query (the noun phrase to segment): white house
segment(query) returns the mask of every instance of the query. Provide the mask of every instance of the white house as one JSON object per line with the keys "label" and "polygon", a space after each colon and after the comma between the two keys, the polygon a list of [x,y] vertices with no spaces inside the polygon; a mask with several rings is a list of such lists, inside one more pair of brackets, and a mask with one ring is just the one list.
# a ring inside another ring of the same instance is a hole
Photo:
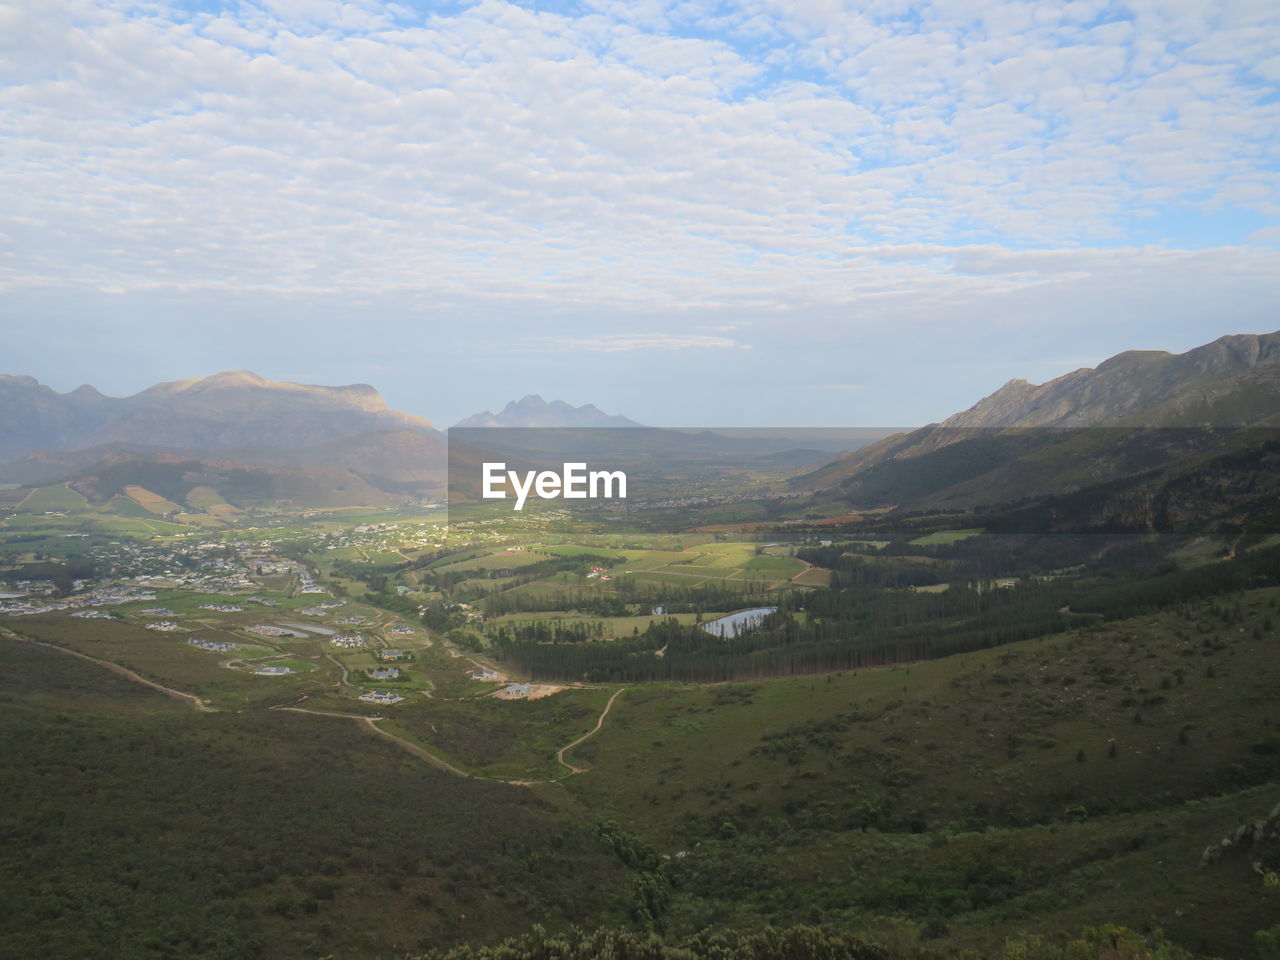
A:
{"label": "white house", "polygon": [[403,701],[405,698],[390,691],[383,691],[373,690],[362,695],[358,698],[362,701],[384,704],[394,704]]}

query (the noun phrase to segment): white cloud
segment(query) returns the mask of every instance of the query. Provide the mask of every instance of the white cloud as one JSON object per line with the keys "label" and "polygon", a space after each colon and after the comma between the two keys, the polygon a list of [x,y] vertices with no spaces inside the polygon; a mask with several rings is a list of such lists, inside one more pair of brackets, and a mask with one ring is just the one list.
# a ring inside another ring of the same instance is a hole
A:
{"label": "white cloud", "polygon": [[[12,296],[34,290],[197,297],[321,298],[355,316],[370,297],[400,297],[421,313],[466,308],[507,330],[526,316],[594,312],[601,335],[544,338],[558,350],[747,348],[719,334],[753,317],[752,344],[791,333],[796,315],[812,314],[815,340],[863,324],[936,324],[938,315],[968,310],[990,329],[1069,294],[1081,310],[1106,293],[1121,303],[1163,301],[1150,282],[1218,289],[1215,271],[1226,269],[1243,300],[1274,290],[1274,253],[1255,247],[1204,255],[1190,232],[1156,251],[1132,227],[1139,215],[1158,209],[1235,210],[1251,243],[1270,242],[1257,217],[1280,213],[1276,160],[1280,104],[1263,85],[1274,78],[1278,8],[1268,3],[1080,2],[1055,6],[976,0],[844,4],[835,0],[595,4],[575,18],[492,0],[428,15],[369,1],[267,0],[191,15],[163,3],[19,1],[0,8],[0,37],[21,37],[1,54],[0,287]],[[666,332],[634,335],[638,315]]]}

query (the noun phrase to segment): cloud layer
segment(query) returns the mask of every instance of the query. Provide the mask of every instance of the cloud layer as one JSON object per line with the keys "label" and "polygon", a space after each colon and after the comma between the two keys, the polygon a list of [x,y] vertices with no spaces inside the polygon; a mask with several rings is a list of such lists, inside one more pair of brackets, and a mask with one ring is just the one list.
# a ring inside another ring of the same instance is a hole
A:
{"label": "cloud layer", "polygon": [[711,352],[776,345],[795,332],[847,348],[897,318],[916,329],[967,315],[990,335],[1069,295],[1078,310],[1175,307],[1158,282],[1195,297],[1239,297],[1240,329],[1277,289],[1279,9],[1271,0],[1076,2],[758,0],[547,3],[397,4],[327,0],[263,0],[211,10],[161,0],[21,1],[0,6],[1,69],[0,288],[36,313],[60,302],[87,309],[104,297],[181,302],[329,303],[328,325],[392,304],[400,325],[440,324],[441,341],[474,350],[454,325],[481,317],[511,350]]}

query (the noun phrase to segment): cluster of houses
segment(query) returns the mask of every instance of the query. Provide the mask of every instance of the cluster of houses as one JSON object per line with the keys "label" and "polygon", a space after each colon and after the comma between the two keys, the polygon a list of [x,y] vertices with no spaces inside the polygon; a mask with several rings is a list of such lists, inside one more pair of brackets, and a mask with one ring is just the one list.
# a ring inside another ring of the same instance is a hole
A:
{"label": "cluster of houses", "polygon": [[371,679],[376,680],[393,680],[401,678],[401,671],[395,667],[380,667],[366,671],[367,676]]}
{"label": "cluster of houses", "polygon": [[182,631],[186,630],[174,621],[165,619],[146,624],[146,629],[161,632],[174,632]]}
{"label": "cluster of houses", "polygon": [[414,633],[413,628],[403,624],[395,624],[388,628],[388,632],[400,635],[405,635]]}
{"label": "cluster of houses", "polygon": [[249,578],[247,568],[236,562],[204,557],[198,557],[199,569],[194,571],[173,568],[172,560],[177,556],[196,556],[189,552],[180,551],[176,554],[150,558],[150,562],[143,561],[138,565],[146,572],[135,575],[132,579],[140,584],[170,588],[185,587],[196,592],[233,595],[254,585]]}
{"label": "cluster of houses", "polygon": [[498,691],[495,695],[503,699],[525,699],[529,698],[533,686],[528,683],[522,683],[520,684],[512,684]]}
{"label": "cluster of houses", "polygon": [[371,551],[390,550],[401,550],[409,548],[437,549],[444,545],[438,542],[440,530],[438,525],[401,522],[385,522],[356,526],[349,531],[336,532],[325,537],[322,543],[325,550],[335,550],[356,547]]}
{"label": "cluster of houses", "polygon": [[[115,583],[131,581],[136,585],[183,586],[199,592],[232,595],[253,587],[251,576],[256,566],[272,566],[273,560],[259,560],[255,563],[254,555],[259,548],[237,547],[238,556],[227,557],[228,546],[221,536],[211,535],[208,539],[197,541],[150,543],[126,541],[93,546],[88,552],[88,558],[115,569]],[[275,561],[292,570],[295,561]]]}
{"label": "cluster of houses", "polygon": [[367,644],[366,638],[362,635],[358,634],[343,634],[331,637],[330,641],[334,646],[346,649],[363,649]]}
{"label": "cluster of houses", "polygon": [[253,557],[255,570],[261,574],[293,573],[301,566],[295,561],[265,557]]}
{"label": "cluster of houses", "polygon": [[263,665],[254,670],[255,675],[272,676],[279,676],[288,675],[294,673],[293,669],[287,666],[277,665]]}
{"label": "cluster of houses", "polygon": [[317,584],[309,570],[304,566],[298,565],[297,570],[299,581],[299,588],[298,592],[302,594],[327,594],[329,590]]}
{"label": "cluster of houses", "polygon": [[15,591],[22,594],[48,592],[53,589],[53,581],[46,579],[24,579],[15,581],[0,583],[0,590],[6,591]]}
{"label": "cluster of houses", "polygon": [[252,602],[271,607],[278,606],[280,602],[274,599],[254,596],[246,598],[246,602]]}
{"label": "cluster of houses", "polygon": [[220,641],[193,637],[188,640],[189,644],[195,647],[209,651],[226,653],[234,651],[238,649],[238,645],[232,642],[224,641]]}
{"label": "cluster of houses", "polygon": [[[155,593],[135,586],[114,584],[99,587],[61,599],[48,601],[27,596],[0,600],[0,615],[16,616],[75,610],[121,604],[141,600],[155,599]],[[85,581],[77,580],[73,589],[83,589]],[[31,581],[18,581],[24,584]]]}
{"label": "cluster of houses", "polygon": [[593,566],[590,571],[586,575],[588,579],[597,579],[603,582],[610,580],[607,568],[599,566]]}
{"label": "cluster of houses", "polygon": [[235,604],[213,603],[201,604],[201,609],[227,613],[238,612],[242,612],[244,608]]}
{"label": "cluster of houses", "polygon": [[85,619],[113,619],[111,614],[101,610],[95,609],[89,610],[79,610],[72,613],[70,616]]}
{"label": "cluster of houses", "polygon": [[342,624],[359,624],[368,622],[368,618],[360,615],[352,615],[348,616],[337,618],[336,622]]}
{"label": "cluster of houses", "polygon": [[408,661],[412,659],[412,655],[408,650],[399,648],[384,648],[377,651],[375,655],[380,662],[397,662]]}

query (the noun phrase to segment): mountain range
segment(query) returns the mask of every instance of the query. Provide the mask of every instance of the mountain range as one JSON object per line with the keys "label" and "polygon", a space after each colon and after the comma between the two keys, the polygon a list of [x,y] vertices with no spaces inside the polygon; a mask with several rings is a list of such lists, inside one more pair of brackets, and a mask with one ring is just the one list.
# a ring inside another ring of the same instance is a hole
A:
{"label": "mountain range", "polygon": [[[213,490],[231,502],[290,501],[319,507],[391,503],[407,494],[439,494],[448,471],[445,436],[424,418],[389,408],[376,389],[367,384],[324,386],[269,380],[248,371],[226,371],[204,378],[161,383],[126,398],[107,397],[89,384],[61,394],[27,376],[0,375],[0,482],[34,485],[69,479],[91,502],[104,503],[133,486],[152,490],[175,504],[185,503],[193,490]],[[463,420],[462,426],[563,428],[639,426],[625,417],[606,415],[591,404],[579,407],[530,395],[494,414],[488,411]]]}
{"label": "mountain range", "polygon": [[854,508],[959,509],[1058,494],[1154,472],[1169,471],[1273,439],[1280,424],[1280,337],[1280,333],[1227,336],[1182,354],[1147,351],[1126,351],[1093,368],[1080,369],[1040,385],[1015,379],[969,408],[939,423],[889,437],[840,458],[792,481],[797,489],[834,490]]}
{"label": "mountain range", "polygon": [[[0,480],[28,485],[73,478],[87,497],[108,500],[130,485],[152,488],[139,479],[165,477],[166,497],[179,503],[191,489],[208,486],[249,499],[289,500],[325,505],[391,502],[408,489],[442,484],[446,457],[444,437],[427,419],[388,408],[380,394],[370,385],[324,386],[272,381],[247,371],[232,371],[204,378],[161,383],[126,398],[107,397],[88,384],[63,395],[26,376],[0,376],[0,461]],[[171,479],[179,462],[190,481],[184,485]]]}
{"label": "mountain range", "polygon": [[[475,447],[536,442],[523,428],[556,428],[569,446],[603,443],[613,456],[641,451],[651,463],[765,463],[800,472],[789,484],[795,491],[821,491],[855,509],[965,509],[1069,493],[1098,484],[1178,469],[1270,441],[1280,423],[1280,337],[1280,333],[1227,336],[1182,354],[1134,350],[1039,385],[1015,379],[964,411],[921,429],[844,438],[846,453],[831,459],[831,447],[790,438],[649,429],[627,418],[532,395],[461,420],[454,429],[498,428]],[[394,502],[406,495],[439,494],[447,479],[447,446],[444,434],[422,417],[391,409],[370,385],[324,386],[272,381],[245,370],[158,384],[129,397],[109,398],[87,384],[63,395],[27,376],[0,376],[0,482],[30,485],[67,480],[93,501],[104,502],[137,485],[183,504],[195,489],[211,489],[232,504],[265,500],[332,506]],[[629,427],[624,435],[585,429],[599,427]]]}
{"label": "mountain range", "polygon": [[62,395],[26,376],[0,376],[0,461],[16,458],[36,450],[74,451],[98,446],[127,445],[212,452],[255,448],[297,449],[369,432],[408,430],[435,434],[434,426],[425,419],[388,408],[376,390],[365,383],[333,387],[270,381],[246,371],[222,372],[206,378],[161,383],[126,398],[107,397],[88,384]]}

